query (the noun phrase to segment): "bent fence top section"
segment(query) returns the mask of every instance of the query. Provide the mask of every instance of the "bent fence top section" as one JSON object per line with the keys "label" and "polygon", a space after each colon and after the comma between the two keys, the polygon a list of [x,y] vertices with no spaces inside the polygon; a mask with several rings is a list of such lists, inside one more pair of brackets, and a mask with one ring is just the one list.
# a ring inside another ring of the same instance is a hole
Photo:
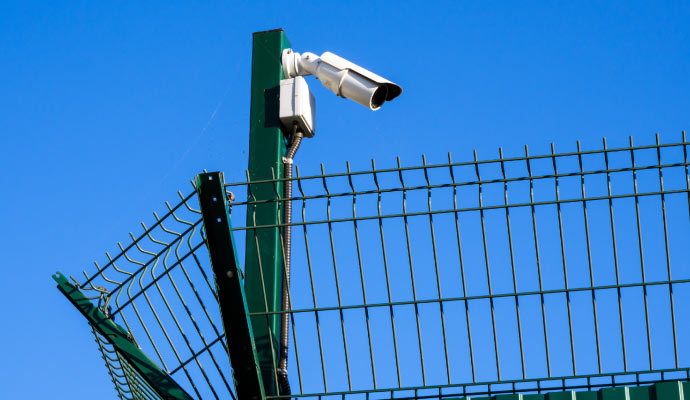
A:
{"label": "bent fence top section", "polygon": [[[293,181],[292,262],[289,311],[249,310],[254,325],[286,312],[291,316],[289,374],[294,397],[383,398],[473,396],[608,387],[690,379],[690,319],[683,316],[690,303],[690,181],[687,143],[684,134],[681,142],[636,146],[608,148],[605,141],[599,149],[581,150],[580,145],[568,152],[531,155],[526,148],[523,156],[479,159],[430,164],[423,157],[419,165],[379,169],[373,161],[370,170],[329,173],[303,177],[297,168]],[[194,398],[235,398],[233,380],[196,191],[158,214],[114,254],[106,253],[106,260],[72,281],[110,319],[123,327],[144,353]],[[256,241],[257,257],[265,257],[258,234],[267,230],[281,232],[287,225],[250,223],[260,204],[275,203],[281,210],[285,203],[280,188],[285,179],[226,184],[234,234],[242,261],[246,241]],[[120,398],[157,398],[102,336],[95,334]],[[259,186],[274,188],[275,197],[267,200],[253,196]],[[270,351],[277,352],[273,331]]]}

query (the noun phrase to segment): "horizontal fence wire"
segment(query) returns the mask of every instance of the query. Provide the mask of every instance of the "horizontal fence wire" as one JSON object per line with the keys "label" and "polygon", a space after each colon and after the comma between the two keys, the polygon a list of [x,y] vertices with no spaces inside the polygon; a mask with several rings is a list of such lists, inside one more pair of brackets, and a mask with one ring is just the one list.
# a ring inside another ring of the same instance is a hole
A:
{"label": "horizontal fence wire", "polygon": [[[301,176],[298,167],[293,182],[292,258],[289,368],[293,397],[358,398],[430,398],[538,392],[642,384],[690,378],[690,342],[684,334],[690,326],[682,314],[690,302],[690,182],[687,141],[684,133],[681,142],[636,146],[609,148],[604,140],[601,148],[557,153],[553,145],[549,154],[504,157],[499,149],[498,158],[457,162],[430,164],[423,157],[419,165],[377,168],[373,159],[370,170],[352,171],[347,163],[344,172]],[[128,329],[144,352],[196,398],[235,398],[229,361],[196,194],[184,196],[162,216],[154,213],[154,222],[111,256],[75,282],[120,325]],[[237,250],[243,260],[246,239],[255,241],[259,230],[284,230],[286,223],[246,227],[259,204],[274,202],[282,209],[285,201],[277,187],[284,179],[227,183]],[[143,389],[132,389],[131,369],[120,361],[107,364],[120,398],[136,398]],[[256,199],[251,192],[258,185],[273,186],[277,200]],[[253,319],[283,313],[252,310]],[[98,342],[105,357],[106,342]]]}
{"label": "horizontal fence wire", "polygon": [[[294,397],[419,398],[529,392],[641,384],[674,379],[687,379],[690,366],[690,343],[683,334],[690,326],[681,313],[690,302],[690,177],[688,173],[688,143],[683,132],[682,142],[647,145],[608,148],[605,139],[600,149],[576,151],[531,155],[525,146],[524,156],[498,158],[460,162],[429,164],[423,156],[420,165],[377,168],[374,160],[369,171],[352,171],[348,163],[344,172],[318,175],[302,176],[298,167],[293,181],[292,268],[289,311],[252,312],[254,318],[288,312],[291,319],[289,373]],[[254,240],[261,229],[285,230],[287,223],[244,227],[245,216],[255,213],[257,205],[272,202],[285,206],[277,185],[281,179],[226,184],[237,200],[232,202],[233,225],[239,241]],[[255,199],[251,190],[259,185],[273,185],[277,200]]]}
{"label": "horizontal fence wire", "polygon": [[[119,253],[114,256],[106,252],[106,263],[95,263],[95,270],[85,270],[83,279],[70,278],[111,318],[127,330],[142,350],[160,367],[167,372],[193,397],[201,399],[220,399],[235,398],[233,382],[215,285],[204,236],[196,192],[186,196],[179,193],[180,201],[174,207],[166,202],[167,211],[161,216],[154,212],[154,222],[149,226],[142,223],[143,233],[136,236],[131,232],[129,245],[118,244]],[[116,390],[121,398],[147,399],[159,397],[145,385],[134,369],[123,359],[118,356],[118,363],[107,364],[111,377],[117,372]],[[106,342],[99,340],[102,353]]]}

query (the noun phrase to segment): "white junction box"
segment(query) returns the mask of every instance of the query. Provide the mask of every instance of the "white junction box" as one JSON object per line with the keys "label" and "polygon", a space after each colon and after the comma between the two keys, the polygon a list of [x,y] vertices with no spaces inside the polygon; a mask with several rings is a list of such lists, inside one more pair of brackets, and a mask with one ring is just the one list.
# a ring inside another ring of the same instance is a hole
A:
{"label": "white junction box", "polygon": [[298,76],[296,78],[284,79],[280,81],[279,116],[281,123],[288,132],[291,132],[294,124],[297,123],[305,137],[313,137],[315,132],[315,100],[309,89],[304,77]]}

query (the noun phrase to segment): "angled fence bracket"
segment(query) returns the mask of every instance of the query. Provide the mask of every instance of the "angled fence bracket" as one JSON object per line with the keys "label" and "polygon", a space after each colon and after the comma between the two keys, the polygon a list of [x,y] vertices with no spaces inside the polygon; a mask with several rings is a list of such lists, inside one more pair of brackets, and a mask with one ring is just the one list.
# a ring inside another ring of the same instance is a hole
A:
{"label": "angled fence bracket", "polygon": [[59,271],[52,277],[58,283],[58,288],[83,315],[96,330],[113,345],[118,354],[122,357],[133,367],[158,395],[167,400],[188,400],[192,399],[168,374],[151,361],[139,347],[129,339],[128,332],[110,319],[86,296],[74,285],[67,280]]}
{"label": "angled fence bracket", "polygon": [[265,400],[265,394],[245,295],[242,275],[240,270],[229,216],[223,177],[220,172],[200,174],[196,176],[196,187],[199,198],[210,257],[219,299],[219,303],[231,364],[233,369],[238,400]]}

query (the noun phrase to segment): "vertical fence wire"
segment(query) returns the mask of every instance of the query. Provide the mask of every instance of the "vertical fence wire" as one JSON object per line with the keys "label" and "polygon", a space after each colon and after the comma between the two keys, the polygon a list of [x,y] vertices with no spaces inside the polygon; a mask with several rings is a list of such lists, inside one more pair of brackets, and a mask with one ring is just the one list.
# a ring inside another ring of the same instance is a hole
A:
{"label": "vertical fence wire", "polygon": [[520,354],[521,376],[523,380],[526,376],[525,365],[525,360],[521,321],[516,270],[511,226],[510,221],[510,213],[508,205],[508,185],[502,148],[499,148],[499,156],[501,172],[501,175],[503,179],[503,193],[505,209],[506,225],[510,259],[514,297],[519,345]]}
{"label": "vertical fence wire", "polygon": [[532,219],[532,230],[534,242],[536,266],[537,270],[539,286],[541,310],[541,318],[543,329],[544,344],[547,372],[547,377],[551,377],[551,367],[547,326],[544,289],[542,275],[542,268],[540,259],[539,242],[537,228],[534,194],[534,182],[530,160],[529,152],[527,146],[525,146],[525,158],[526,166],[529,178],[530,192],[530,206]]}
{"label": "vertical fence wire", "polygon": [[409,266],[410,279],[412,291],[412,295],[414,310],[416,325],[416,330],[420,364],[423,384],[426,387],[426,375],[425,371],[423,347],[422,341],[419,310],[419,306],[417,300],[417,292],[412,257],[412,247],[410,241],[410,235],[407,212],[407,189],[404,180],[399,158],[397,157],[398,173],[400,184],[402,188],[402,206],[407,258]]}
{"label": "vertical fence wire", "polygon": [[589,221],[587,211],[587,206],[585,186],[585,176],[583,167],[582,152],[580,141],[577,141],[577,153],[580,177],[581,194],[584,226],[586,244],[587,258],[587,263],[589,275],[589,284],[592,288],[591,292],[593,323],[593,328],[595,337],[598,373],[601,374],[602,370],[601,349],[600,345],[598,317],[596,301],[596,292],[594,289],[594,277],[591,247]]}
{"label": "vertical fence wire", "polygon": [[604,156],[606,172],[606,176],[610,224],[614,265],[616,280],[616,285],[618,305],[618,313],[620,325],[620,334],[622,351],[623,369],[624,373],[628,371],[628,365],[626,351],[624,324],[621,290],[620,283],[620,276],[618,254],[618,248],[616,238],[616,232],[614,220],[613,201],[612,193],[611,174],[609,166],[609,153],[607,149],[607,143],[604,137],[603,142]]}

